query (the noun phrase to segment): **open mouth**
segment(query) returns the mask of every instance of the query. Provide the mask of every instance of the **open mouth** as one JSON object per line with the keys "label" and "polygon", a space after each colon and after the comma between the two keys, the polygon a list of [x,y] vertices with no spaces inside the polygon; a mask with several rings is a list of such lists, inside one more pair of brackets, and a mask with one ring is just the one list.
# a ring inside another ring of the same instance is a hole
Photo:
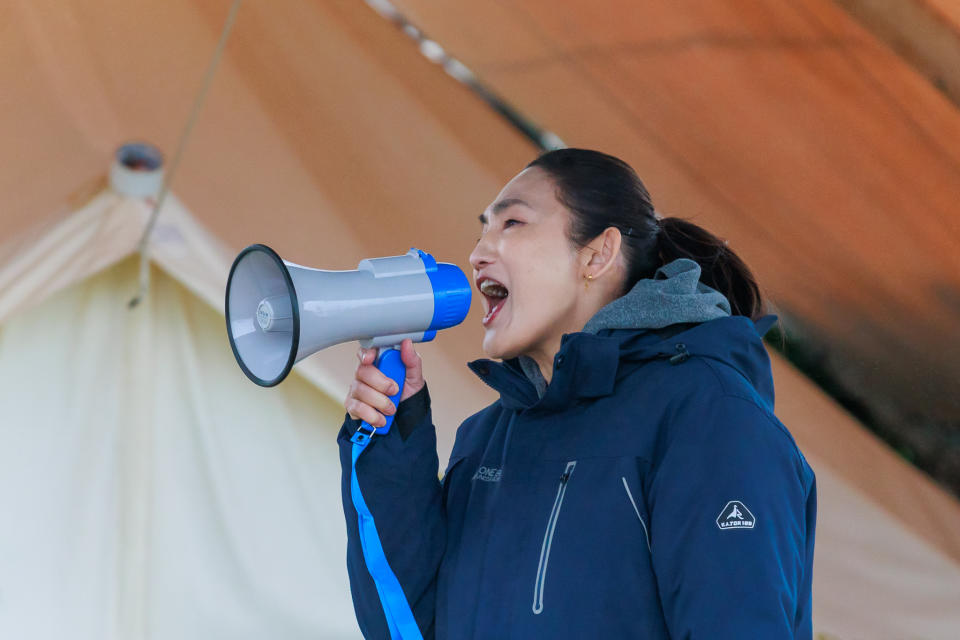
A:
{"label": "open mouth", "polygon": [[483,326],[488,326],[495,318],[503,307],[509,295],[508,289],[501,283],[490,278],[484,278],[479,281],[479,288],[487,303],[487,312],[482,321]]}

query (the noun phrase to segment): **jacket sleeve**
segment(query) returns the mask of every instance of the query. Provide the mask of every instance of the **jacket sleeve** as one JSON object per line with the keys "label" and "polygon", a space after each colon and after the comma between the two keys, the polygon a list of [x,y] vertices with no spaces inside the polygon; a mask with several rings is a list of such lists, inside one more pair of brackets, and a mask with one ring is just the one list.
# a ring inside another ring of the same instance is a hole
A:
{"label": "jacket sleeve", "polygon": [[672,638],[693,640],[752,637],[768,640],[810,638],[810,584],[815,516],[815,493],[813,475],[784,426],[752,400],[738,396],[713,394],[710,400],[696,396],[677,407],[661,446],[659,459],[646,490],[651,522],[651,553],[666,622]]}
{"label": "jacket sleeve", "polygon": [[[425,386],[421,391],[400,403],[393,426],[387,435],[374,438],[357,460],[356,472],[364,500],[372,514],[387,560],[402,587],[424,639],[434,637],[436,578],[445,547],[445,524],[442,512],[435,430],[432,424],[429,394]],[[369,573],[362,552],[358,529],[358,516],[351,497],[352,436],[361,423],[347,415],[338,437],[342,474],[342,498],[347,530],[347,567],[356,616],[364,637],[370,639],[389,639],[390,635],[374,582]]]}

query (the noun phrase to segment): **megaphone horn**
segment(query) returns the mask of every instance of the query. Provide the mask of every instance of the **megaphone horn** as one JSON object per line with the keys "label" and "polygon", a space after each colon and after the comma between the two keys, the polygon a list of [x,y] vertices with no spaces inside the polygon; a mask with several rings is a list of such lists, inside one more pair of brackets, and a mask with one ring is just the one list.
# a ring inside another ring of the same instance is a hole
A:
{"label": "megaphone horn", "polygon": [[461,323],[469,311],[472,291],[467,277],[456,265],[437,262],[431,255],[414,248],[404,255],[361,260],[356,270],[336,271],[314,269],[283,261],[275,251],[263,244],[254,244],[241,251],[232,265],[227,284],[225,306],[227,330],[232,350],[241,369],[256,384],[267,387],[276,385],[287,376],[295,363],[320,350],[338,343],[359,340],[364,347],[392,347],[409,337],[415,342],[431,341],[438,331]]}

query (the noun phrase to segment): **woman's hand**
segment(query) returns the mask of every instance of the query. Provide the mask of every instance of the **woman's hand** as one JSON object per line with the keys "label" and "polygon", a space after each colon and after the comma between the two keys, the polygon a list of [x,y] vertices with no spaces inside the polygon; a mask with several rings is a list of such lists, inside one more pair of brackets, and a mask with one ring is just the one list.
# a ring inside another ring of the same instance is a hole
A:
{"label": "woman's hand", "polygon": [[[360,362],[358,366],[344,405],[351,418],[363,420],[375,427],[385,426],[386,422],[384,415],[391,415],[396,412],[396,408],[388,397],[397,391],[397,384],[374,366],[377,353],[376,348],[366,349],[360,348],[357,355]],[[406,374],[401,402],[415,394],[423,388],[425,384],[422,372],[422,362],[418,353],[414,350],[412,340],[406,338],[401,345],[401,359],[406,368]]]}

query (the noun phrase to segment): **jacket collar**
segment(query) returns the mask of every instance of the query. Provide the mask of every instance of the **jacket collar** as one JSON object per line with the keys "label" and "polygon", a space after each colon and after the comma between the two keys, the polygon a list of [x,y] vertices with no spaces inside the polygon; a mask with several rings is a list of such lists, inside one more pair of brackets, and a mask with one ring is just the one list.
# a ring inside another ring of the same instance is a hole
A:
{"label": "jacket collar", "polygon": [[506,409],[515,410],[535,409],[548,411],[563,409],[581,398],[597,398],[613,394],[625,340],[630,340],[638,346],[647,342],[655,342],[661,339],[657,331],[626,330],[622,331],[604,331],[597,335],[581,332],[566,334],[561,338],[561,346],[554,359],[553,376],[543,397],[539,398],[534,385],[524,374],[516,358],[501,362],[488,359],[480,359],[468,363],[469,368],[487,384],[500,393],[501,403]]}
{"label": "jacket collar", "polygon": [[543,397],[539,398],[533,383],[524,374],[516,358],[501,362],[488,359],[480,359],[468,363],[469,368],[488,385],[500,393],[502,406],[509,410],[558,411],[570,406],[580,399],[604,397],[613,393],[621,362],[634,362],[670,357],[672,362],[681,362],[691,355],[707,357],[727,363],[747,378],[769,406],[773,407],[773,383],[768,356],[760,338],[776,320],[776,316],[768,315],[754,322],[742,316],[731,316],[696,324],[677,324],[655,330],[621,329],[605,329],[596,334],[578,332],[564,335],[554,361],[553,377]]}

